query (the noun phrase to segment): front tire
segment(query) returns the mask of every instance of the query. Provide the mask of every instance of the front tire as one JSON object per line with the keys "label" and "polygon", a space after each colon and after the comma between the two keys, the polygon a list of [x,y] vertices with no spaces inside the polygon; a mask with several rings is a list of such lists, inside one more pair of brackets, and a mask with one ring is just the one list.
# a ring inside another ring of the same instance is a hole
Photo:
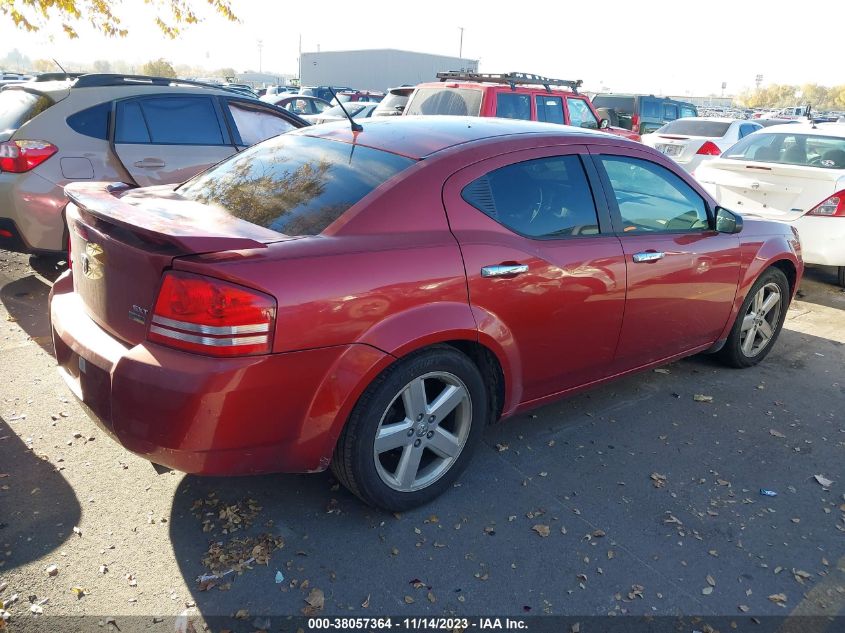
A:
{"label": "front tire", "polygon": [[352,492],[366,503],[391,511],[402,511],[429,502],[450,487],[469,461],[481,438],[489,416],[486,391],[480,371],[466,355],[448,346],[440,346],[419,352],[399,361],[384,372],[368,387],[354,408],[337,444],[331,466],[336,477]]}
{"label": "front tire", "polygon": [[750,367],[762,361],[770,352],[782,328],[789,302],[790,288],[785,274],[777,268],[768,268],[755,282],[740,309],[733,327],[725,345],[719,354],[722,361],[731,366],[739,368]]}
{"label": "front tire", "polygon": [[837,272],[838,282],[839,286],[845,288],[845,266],[839,266]]}

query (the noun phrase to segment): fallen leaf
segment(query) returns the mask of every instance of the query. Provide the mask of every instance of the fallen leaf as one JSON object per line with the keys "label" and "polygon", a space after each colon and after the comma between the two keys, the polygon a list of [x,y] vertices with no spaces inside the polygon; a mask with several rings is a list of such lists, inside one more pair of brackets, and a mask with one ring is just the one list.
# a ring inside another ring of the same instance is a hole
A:
{"label": "fallen leaf", "polygon": [[415,601],[413,597],[409,595],[405,595],[407,596],[404,596],[404,602],[407,604],[411,604],[415,602]]}
{"label": "fallen leaf", "polygon": [[655,373],[666,374],[670,374],[670,370],[663,368],[657,368],[653,370]]}
{"label": "fallen leaf", "polygon": [[307,616],[313,615],[320,611],[324,608],[325,600],[324,592],[318,588],[313,588],[305,599],[307,606],[302,609],[302,613]]}
{"label": "fallen leaf", "polygon": [[508,450],[509,446],[510,445],[506,444],[499,443],[495,445],[498,452],[503,452],[507,450]]}
{"label": "fallen leaf", "polygon": [[427,594],[427,600],[428,598],[429,602],[434,603],[436,602],[436,598],[432,592],[430,590]]}
{"label": "fallen leaf", "polygon": [[828,488],[835,482],[829,479],[828,479],[822,475],[815,475],[814,477],[815,481],[825,488]]}
{"label": "fallen leaf", "polygon": [[244,620],[249,619],[249,611],[245,609],[241,609],[236,612],[236,613],[234,617],[236,619]]}
{"label": "fallen leaf", "polygon": [[697,402],[708,403],[713,402],[713,396],[698,394],[693,395],[693,400]]}
{"label": "fallen leaf", "polygon": [[786,436],[782,433],[779,431],[774,429],[770,429],[769,432],[772,436],[780,438],[785,438]]}
{"label": "fallen leaf", "polygon": [[750,610],[748,606],[746,605],[739,605],[738,608],[741,612],[745,613],[749,611]]}
{"label": "fallen leaf", "polygon": [[702,594],[704,595],[708,595],[712,594],[714,590],[712,586],[708,586],[702,589]]}
{"label": "fallen leaf", "polygon": [[707,575],[706,578],[707,583],[712,587],[716,587],[716,582],[714,578],[710,575]]}
{"label": "fallen leaf", "polygon": [[599,529],[592,531],[592,537],[597,538],[605,537],[607,533],[603,530]]}
{"label": "fallen leaf", "polygon": [[369,593],[367,597],[365,600],[364,600],[362,604],[361,603],[362,608],[369,608],[370,604],[370,599],[371,595]]}
{"label": "fallen leaf", "polygon": [[544,538],[550,536],[550,528],[548,525],[539,524],[532,526],[532,530],[536,532],[540,536]]}
{"label": "fallen leaf", "polygon": [[87,591],[83,588],[82,587],[74,586],[71,590],[75,595],[77,599],[81,599],[83,596],[87,595]]}
{"label": "fallen leaf", "polygon": [[54,564],[50,564],[52,565],[48,565],[45,569],[45,573],[50,576],[56,576],[58,573],[58,567]]}
{"label": "fallen leaf", "polygon": [[78,526],[74,526],[73,528],[73,532],[79,536],[81,537],[82,535],[82,531]]}
{"label": "fallen leaf", "polygon": [[650,476],[650,480],[651,479],[655,488],[661,488],[666,484],[667,478],[665,475],[660,474],[654,471]]}
{"label": "fallen leaf", "polygon": [[781,605],[787,601],[787,596],[781,592],[777,594],[773,594],[768,596],[769,600],[777,604]]}

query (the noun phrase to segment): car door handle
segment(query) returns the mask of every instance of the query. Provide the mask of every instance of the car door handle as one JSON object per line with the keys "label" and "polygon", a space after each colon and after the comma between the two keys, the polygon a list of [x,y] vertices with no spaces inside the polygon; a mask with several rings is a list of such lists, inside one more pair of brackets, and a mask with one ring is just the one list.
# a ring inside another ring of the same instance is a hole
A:
{"label": "car door handle", "polygon": [[654,262],[661,259],[665,257],[665,252],[647,251],[638,253],[633,255],[633,261],[636,263],[645,263]]}
{"label": "car door handle", "polygon": [[166,164],[163,160],[147,158],[142,160],[134,162],[134,166],[140,168],[161,168],[166,166]]}
{"label": "car door handle", "polygon": [[528,271],[528,266],[524,264],[502,264],[487,266],[481,268],[481,277],[487,277],[514,276]]}

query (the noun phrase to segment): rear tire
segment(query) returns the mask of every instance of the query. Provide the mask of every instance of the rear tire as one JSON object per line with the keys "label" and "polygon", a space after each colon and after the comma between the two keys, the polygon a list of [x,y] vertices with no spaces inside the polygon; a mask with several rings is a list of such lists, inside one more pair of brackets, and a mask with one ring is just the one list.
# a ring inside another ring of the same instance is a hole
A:
{"label": "rear tire", "polygon": [[742,304],[733,327],[725,345],[719,353],[720,359],[728,365],[738,368],[750,367],[759,363],[769,354],[775,343],[781,330],[789,303],[790,289],[788,281],[784,273],[776,268],[768,268],[755,282]]}
{"label": "rear tire", "polygon": [[480,371],[466,355],[448,346],[437,346],[420,352],[398,361],[374,380],[357,402],[338,441],[331,466],[338,480],[365,503],[391,511],[403,511],[428,502],[448,489],[468,463],[481,438],[489,416],[487,395]]}
{"label": "rear tire", "polygon": [[838,282],[839,286],[845,288],[845,266],[839,266],[838,269]]}

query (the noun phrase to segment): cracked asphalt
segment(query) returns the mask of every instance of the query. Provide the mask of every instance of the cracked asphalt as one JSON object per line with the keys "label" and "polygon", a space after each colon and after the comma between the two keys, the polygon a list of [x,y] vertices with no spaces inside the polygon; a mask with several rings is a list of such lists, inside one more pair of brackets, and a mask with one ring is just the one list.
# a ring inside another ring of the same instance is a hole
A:
{"label": "cracked asphalt", "polygon": [[[104,626],[133,617],[151,631],[173,631],[169,617],[185,614],[223,623],[213,630],[253,631],[268,617],[270,630],[286,630],[284,617],[308,609],[320,615],[676,615],[729,616],[741,624],[767,615],[845,615],[845,296],[827,269],[809,269],[776,348],[760,366],[746,370],[727,369],[704,355],[642,373],[491,427],[471,466],[452,490],[426,507],[399,516],[372,510],[337,485],[329,473],[221,479],[162,472],[116,445],[88,419],[55,371],[46,310],[52,265],[0,251],[0,599],[19,630],[34,630],[50,616],[91,616]],[[200,584],[210,544],[253,546],[262,533],[285,540],[281,550],[256,549],[258,561],[210,583]],[[712,396],[712,402],[696,402],[695,394]],[[760,489],[777,491],[777,497],[761,496]]]}

